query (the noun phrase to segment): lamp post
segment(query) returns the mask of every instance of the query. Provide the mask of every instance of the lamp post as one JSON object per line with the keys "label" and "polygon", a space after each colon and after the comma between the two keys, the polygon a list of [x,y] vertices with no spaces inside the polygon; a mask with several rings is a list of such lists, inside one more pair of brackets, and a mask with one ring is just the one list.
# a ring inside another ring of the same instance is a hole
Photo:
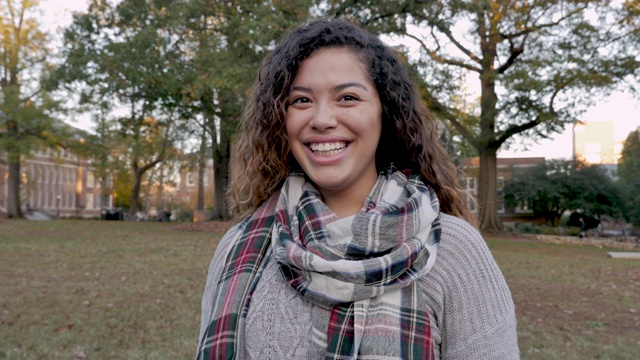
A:
{"label": "lamp post", "polygon": [[60,211],[61,199],[61,195],[59,192],[56,196],[57,202],[57,207],[56,218],[60,218]]}

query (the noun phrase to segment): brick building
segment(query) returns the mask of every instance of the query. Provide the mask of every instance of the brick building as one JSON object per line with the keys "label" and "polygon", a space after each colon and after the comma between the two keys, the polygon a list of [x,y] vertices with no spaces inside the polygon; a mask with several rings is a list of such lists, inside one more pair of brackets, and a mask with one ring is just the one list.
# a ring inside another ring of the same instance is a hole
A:
{"label": "brick building", "polygon": [[[497,182],[498,202],[497,206],[499,216],[505,221],[512,221],[518,218],[525,217],[532,214],[527,208],[515,208],[505,206],[502,191],[506,181],[512,178],[515,172],[522,169],[535,166],[545,162],[545,157],[532,157],[526,158],[497,158]],[[468,203],[471,210],[474,214],[478,212],[474,199],[478,191],[478,181],[480,160],[478,156],[473,158],[464,158],[460,160],[460,164],[463,170],[463,174],[460,179],[463,187],[468,192]]]}
{"label": "brick building", "polygon": [[[176,198],[185,208],[192,209],[196,209],[198,182],[198,168],[191,169],[185,168],[180,172],[178,185],[176,191]],[[214,175],[213,160],[209,159],[206,163],[203,182],[204,188],[204,205],[205,209],[209,209],[213,207],[214,195]]]}
{"label": "brick building", "polygon": [[[48,148],[44,148],[33,152],[27,157],[23,157],[21,164],[21,187],[20,191],[21,203],[23,212],[38,211],[54,216],[68,217],[72,216],[89,217],[98,217],[102,208],[109,208],[113,206],[113,199],[110,195],[103,203],[101,193],[101,185],[94,175],[89,162],[68,151],[62,149],[58,151]],[[0,214],[6,214],[8,187],[8,169],[5,155],[0,154]]]}

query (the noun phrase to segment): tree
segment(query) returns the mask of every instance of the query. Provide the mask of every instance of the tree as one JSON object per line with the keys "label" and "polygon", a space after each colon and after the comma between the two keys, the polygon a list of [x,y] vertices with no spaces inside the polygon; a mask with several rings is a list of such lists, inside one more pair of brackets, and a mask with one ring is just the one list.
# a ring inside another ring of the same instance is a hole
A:
{"label": "tree", "polygon": [[623,204],[619,188],[607,174],[604,170],[596,166],[587,166],[578,162],[562,160],[550,160],[515,174],[512,180],[507,181],[503,190],[507,206],[515,207],[524,203],[538,216],[543,216],[549,225],[556,226],[563,213],[568,210],[580,211],[594,216],[608,215],[619,218],[622,214]]}
{"label": "tree", "polygon": [[[149,116],[154,118],[156,125],[173,130],[164,134],[176,134],[175,120],[180,118],[180,129],[187,128],[192,129],[188,136],[197,136],[203,146],[199,152],[213,157],[215,169],[215,198],[214,218],[227,216],[224,200],[232,136],[243,107],[246,92],[263,57],[285,30],[308,16],[310,0],[249,2],[204,0],[170,1],[125,0],[114,6],[105,0],[93,0],[87,13],[75,15],[73,24],[65,33],[65,48],[66,62],[58,74],[63,82],[81,88],[83,100],[96,106],[117,102],[113,107],[127,107],[130,116],[118,118],[124,139],[137,140],[130,142],[129,156],[133,175],[145,172],[162,160],[159,156],[142,163],[138,155],[151,153],[132,148],[143,138],[139,130]],[[132,207],[137,193],[133,190]]]}
{"label": "tree", "polygon": [[30,153],[33,148],[44,141],[53,142],[55,131],[52,127],[52,119],[49,114],[56,107],[56,103],[49,97],[47,82],[42,80],[47,76],[50,66],[47,61],[49,39],[39,28],[37,21],[28,15],[38,6],[38,1],[30,0],[13,1],[3,0],[0,5],[0,150],[6,154],[8,169],[8,182],[7,213],[10,218],[22,218],[20,192],[21,173],[20,168],[21,157]]}
{"label": "tree", "polygon": [[[634,37],[638,34],[638,26],[613,2],[595,0],[565,1],[561,0],[519,1],[476,0],[458,1],[413,1],[409,2],[348,0],[340,2],[331,12],[353,18],[374,31],[396,35],[416,41],[422,54],[417,63],[431,89],[425,100],[428,106],[476,149],[480,157],[479,196],[481,228],[492,230],[502,229],[497,213],[496,171],[498,150],[518,135],[532,138],[545,137],[572,122],[586,106],[593,104],[599,95],[612,89],[623,80],[638,74],[640,69]],[[478,107],[473,111],[457,108],[456,101],[469,95],[459,84],[475,75],[480,91]]]}
{"label": "tree", "polygon": [[107,108],[93,115],[93,121],[96,125],[93,133],[85,133],[79,141],[71,142],[72,151],[86,159],[91,163],[91,167],[94,174],[100,185],[101,192],[100,197],[100,204],[108,204],[109,196],[113,194],[114,190],[113,181],[115,177],[118,165],[116,160],[119,158],[116,153],[118,147],[117,126],[117,122],[109,119],[106,113]]}
{"label": "tree", "polygon": [[127,111],[125,116],[113,115],[118,124],[120,144],[125,146],[126,152],[121,156],[128,162],[132,177],[130,208],[131,216],[138,210],[142,176],[173,153],[173,145],[180,134],[179,113],[177,109],[181,100],[182,64],[183,51],[180,47],[180,35],[173,32],[174,9],[175,2],[163,1],[126,0],[114,5],[105,0],[94,0],[86,13],[74,15],[73,23],[65,32],[65,62],[60,68],[57,75],[60,82],[82,91],[82,101],[104,108],[107,102],[110,108]]}
{"label": "tree", "polygon": [[224,196],[228,180],[232,138],[243,109],[246,96],[261,61],[274,45],[274,41],[282,37],[285,32],[308,17],[312,0],[298,0],[292,1],[276,0],[252,2],[238,0],[223,2],[212,0],[192,0],[186,2],[184,23],[188,34],[191,57],[187,68],[193,72],[187,78],[192,80],[184,83],[185,102],[190,106],[188,118],[209,134],[210,152],[214,165],[214,207],[212,211],[212,218],[217,219],[228,216]]}
{"label": "tree", "polygon": [[640,226],[640,195],[637,190],[640,189],[640,128],[629,134],[625,141],[618,169],[618,174],[622,187],[623,187],[628,210],[628,219],[636,226]]}

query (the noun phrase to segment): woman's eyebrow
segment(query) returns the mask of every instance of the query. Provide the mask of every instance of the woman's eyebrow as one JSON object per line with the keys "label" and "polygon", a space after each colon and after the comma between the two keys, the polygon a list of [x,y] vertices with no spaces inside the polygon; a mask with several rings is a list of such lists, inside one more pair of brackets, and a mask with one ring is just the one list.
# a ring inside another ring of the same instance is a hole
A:
{"label": "woman's eyebrow", "polygon": [[293,86],[291,89],[291,91],[298,91],[306,93],[312,93],[312,90],[310,88],[302,86]]}
{"label": "woman's eyebrow", "polygon": [[350,87],[357,87],[362,89],[368,92],[368,91],[367,87],[363,84],[359,82],[348,82],[346,83],[340,84],[334,87],[334,91],[340,91]]}
{"label": "woman's eyebrow", "polygon": [[[357,87],[362,89],[368,92],[368,91],[367,87],[363,84],[359,82],[348,82],[342,84],[336,85],[333,89],[334,92],[343,90],[350,87]],[[293,86],[290,91],[299,91],[305,93],[311,93],[313,92],[311,88],[303,86]]]}

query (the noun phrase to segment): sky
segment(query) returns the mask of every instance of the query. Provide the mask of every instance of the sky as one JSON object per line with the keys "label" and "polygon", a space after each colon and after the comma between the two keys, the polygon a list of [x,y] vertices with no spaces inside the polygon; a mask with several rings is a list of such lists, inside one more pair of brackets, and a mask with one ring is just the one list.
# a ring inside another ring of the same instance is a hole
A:
{"label": "sky", "polygon": [[[605,99],[589,109],[580,118],[580,120],[589,122],[608,121],[613,121],[614,125],[614,133],[615,141],[624,141],[627,137],[629,133],[640,127],[640,98],[634,99],[631,95],[621,92],[615,92]],[[572,126],[568,125],[562,133],[553,135],[551,139],[540,141],[538,145],[533,146],[527,151],[515,148],[511,150],[503,150],[499,153],[499,157],[537,157],[572,159],[572,146],[573,142],[572,133]]]}
{"label": "sky", "polygon": [[[588,110],[580,119],[588,121],[614,121],[615,140],[620,141],[624,140],[630,132],[640,127],[640,98],[635,99],[628,94],[620,92],[616,92]],[[543,156],[547,158],[572,158],[572,126],[567,126],[564,132],[553,135],[551,139],[541,141],[525,150],[517,145],[508,150],[502,150],[498,153],[500,157],[536,157]],[[40,0],[42,24],[56,33],[57,38],[61,38],[61,29],[71,23],[73,11],[85,11],[88,7],[88,0]],[[84,129],[90,129],[91,125],[86,119],[73,124]],[[516,139],[515,144],[519,144],[522,139]]]}

